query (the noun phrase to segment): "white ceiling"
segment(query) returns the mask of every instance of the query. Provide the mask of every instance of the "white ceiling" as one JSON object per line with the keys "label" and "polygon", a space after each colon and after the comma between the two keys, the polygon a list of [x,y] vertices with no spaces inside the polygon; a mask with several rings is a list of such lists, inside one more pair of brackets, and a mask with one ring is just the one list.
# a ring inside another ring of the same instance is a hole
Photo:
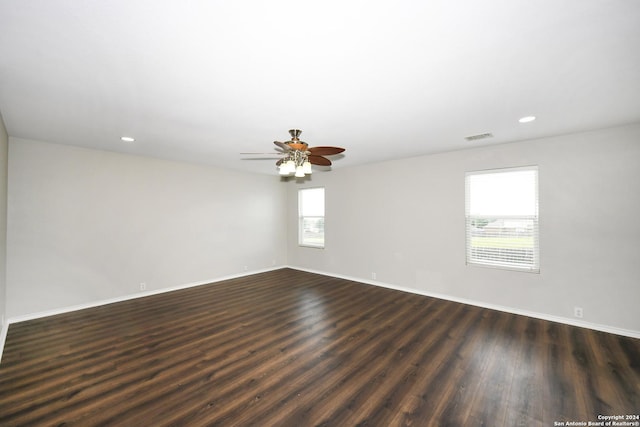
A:
{"label": "white ceiling", "polygon": [[[272,140],[288,140],[288,128],[299,128],[309,145],[338,145],[348,150],[334,162],[334,169],[395,158],[588,130],[640,121],[640,1],[630,0],[421,0],[330,0],[311,2],[296,0],[245,1],[182,0],[0,0],[0,110],[10,136],[194,162],[277,175],[275,160],[243,160],[242,151],[273,152]],[[473,143],[464,137],[489,131],[494,138]],[[518,118],[527,115],[538,116],[531,124],[518,124]],[[119,141],[122,134],[137,138],[133,144]]]}

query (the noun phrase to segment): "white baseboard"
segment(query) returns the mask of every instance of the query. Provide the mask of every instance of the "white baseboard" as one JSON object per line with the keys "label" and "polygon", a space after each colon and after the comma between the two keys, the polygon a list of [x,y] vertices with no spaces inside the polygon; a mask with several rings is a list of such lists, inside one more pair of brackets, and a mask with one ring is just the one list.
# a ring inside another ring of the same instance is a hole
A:
{"label": "white baseboard", "polygon": [[358,282],[400,291],[441,299],[464,304],[530,317],[599,331],[634,338],[640,339],[640,331],[631,330],[605,325],[582,321],[570,318],[535,312],[509,307],[485,303],[477,301],[460,298],[444,294],[432,293],[419,290],[390,284],[378,281],[320,271],[293,266],[286,266],[288,268]]}
{"label": "white baseboard", "polygon": [[200,286],[260,273],[276,270],[289,267],[285,265],[281,265],[268,268],[262,269],[224,276],[213,279],[195,282],[154,290],[150,290],[108,299],[100,300],[72,306],[68,306],[55,309],[15,316],[6,319],[2,315],[2,323],[0,333],[0,364],[8,332],[8,329],[11,324],[72,312],[135,299],[153,295],[160,294],[183,289]]}
{"label": "white baseboard", "polygon": [[8,326],[9,326],[8,322],[3,322],[2,327],[0,331],[0,363],[2,359],[2,357],[3,351],[8,331]]}
{"label": "white baseboard", "polygon": [[10,324],[71,312],[105,305],[144,297],[193,287],[205,285],[241,277],[280,269],[289,267],[283,265],[262,269],[249,271],[208,280],[179,285],[171,287],[148,291],[87,303],[50,310],[11,317],[7,319],[6,324],[2,324],[2,329],[0,333],[0,364],[8,331]]}
{"label": "white baseboard", "polygon": [[108,299],[96,301],[78,305],[70,306],[12,317],[8,319],[7,324],[15,323],[76,311],[105,305],[144,297],[193,287],[205,285],[255,274],[276,270],[289,267],[281,265],[263,269],[249,271],[202,281],[194,282],[165,288],[154,290],[150,290]]}
{"label": "white baseboard", "polygon": [[484,303],[450,296],[444,294],[432,293],[419,290],[361,278],[343,275],[288,265],[282,265],[268,268],[235,274],[217,278],[149,291],[83,304],[8,318],[6,322],[2,324],[2,328],[0,332],[0,363],[10,323],[11,324],[80,310],[144,297],[193,287],[205,285],[255,274],[286,268],[334,277],[405,292],[456,302],[489,309],[546,320],[634,338],[640,339],[640,331],[629,330],[606,325],[597,324],[543,313],[532,312],[514,308]]}

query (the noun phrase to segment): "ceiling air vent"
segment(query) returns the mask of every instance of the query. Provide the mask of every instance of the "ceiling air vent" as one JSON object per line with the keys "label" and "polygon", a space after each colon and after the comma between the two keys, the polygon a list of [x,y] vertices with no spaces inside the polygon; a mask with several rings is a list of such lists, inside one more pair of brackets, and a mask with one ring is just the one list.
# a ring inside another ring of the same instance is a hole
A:
{"label": "ceiling air vent", "polygon": [[474,141],[489,138],[493,137],[493,134],[491,133],[482,133],[484,134],[479,134],[465,137],[466,140],[469,141]]}

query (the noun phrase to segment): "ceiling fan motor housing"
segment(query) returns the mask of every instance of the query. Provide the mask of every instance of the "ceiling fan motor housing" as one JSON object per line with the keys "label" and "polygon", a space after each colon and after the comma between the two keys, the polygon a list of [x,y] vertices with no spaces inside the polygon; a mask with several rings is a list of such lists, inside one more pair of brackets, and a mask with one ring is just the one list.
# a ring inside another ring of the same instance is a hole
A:
{"label": "ceiling fan motor housing", "polygon": [[302,131],[298,129],[290,129],[289,132],[291,137],[291,141],[284,142],[292,149],[299,151],[306,151],[308,147],[308,144],[304,142],[299,140],[299,137]]}

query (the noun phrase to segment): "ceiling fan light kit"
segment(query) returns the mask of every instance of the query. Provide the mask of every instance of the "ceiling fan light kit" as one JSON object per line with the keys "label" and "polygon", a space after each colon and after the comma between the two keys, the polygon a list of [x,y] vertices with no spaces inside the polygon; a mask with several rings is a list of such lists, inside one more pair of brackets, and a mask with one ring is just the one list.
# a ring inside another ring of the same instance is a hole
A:
{"label": "ceiling fan light kit", "polygon": [[279,163],[279,174],[282,176],[289,176],[293,174],[296,177],[304,177],[304,176],[312,173],[311,164],[303,151],[293,150]]}
{"label": "ceiling fan light kit", "polygon": [[286,142],[274,141],[274,144],[279,147],[284,157],[278,160],[276,164],[279,167],[279,176],[294,176],[297,178],[302,178],[308,175],[312,174],[312,164],[326,166],[331,166],[331,161],[324,156],[342,153],[346,149],[339,147],[332,147],[326,146],[309,148],[307,143],[300,140],[299,137],[302,131],[298,129],[291,129],[289,132],[291,136],[291,140]]}

